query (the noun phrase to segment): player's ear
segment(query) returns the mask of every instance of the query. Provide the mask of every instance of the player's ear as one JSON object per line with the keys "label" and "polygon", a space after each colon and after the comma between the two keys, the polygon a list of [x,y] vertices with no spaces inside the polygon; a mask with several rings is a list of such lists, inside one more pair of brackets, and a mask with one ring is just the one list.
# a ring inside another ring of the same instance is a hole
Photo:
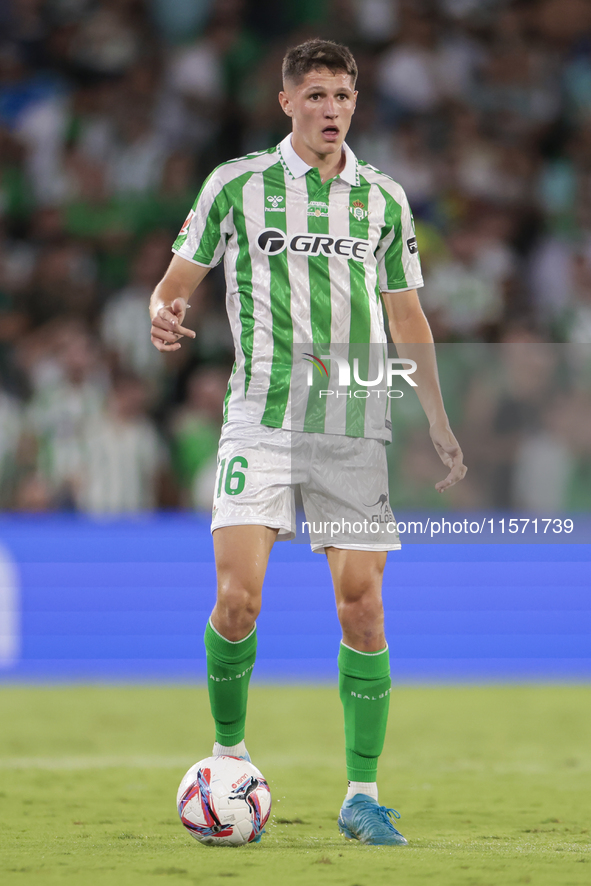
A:
{"label": "player's ear", "polygon": [[293,117],[293,112],[291,106],[291,102],[289,97],[285,91],[281,91],[278,96],[278,99],[284,113],[288,116]]}

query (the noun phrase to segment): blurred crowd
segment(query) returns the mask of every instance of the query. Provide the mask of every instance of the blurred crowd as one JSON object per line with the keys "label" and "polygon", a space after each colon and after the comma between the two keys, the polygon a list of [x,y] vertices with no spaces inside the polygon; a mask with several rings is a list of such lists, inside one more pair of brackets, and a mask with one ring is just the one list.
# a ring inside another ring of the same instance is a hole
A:
{"label": "blurred crowd", "polygon": [[467,478],[441,496],[434,488],[435,479],[443,479],[445,472],[431,442],[417,398],[405,396],[392,404],[394,445],[389,447],[390,498],[400,509],[476,510],[493,509],[504,512],[534,513],[549,516],[591,510],[591,349],[585,344],[544,343],[522,330],[514,339],[501,343],[451,343],[437,346],[438,362],[448,415],[463,449],[468,471]]}
{"label": "blurred crowd", "polygon": [[[437,342],[523,343],[560,342],[583,347],[591,342],[591,2],[587,0],[203,0],[9,0],[0,5],[0,508],[30,511],[64,508],[90,513],[131,513],[159,507],[209,507],[211,500],[223,396],[233,360],[231,338],[225,317],[223,273],[217,268],[200,288],[187,317],[198,337],[164,359],[150,344],[147,301],[170,260],[170,248],[204,177],[218,162],[276,144],[290,128],[278,105],[281,60],[286,48],[314,35],[346,42],[359,64],[359,103],[348,142],[359,155],[403,184],[413,208],[425,277],[422,300]],[[589,444],[575,444],[570,420],[590,410],[589,396],[573,381],[566,387],[570,408],[558,407],[538,425],[561,439],[572,478],[589,457]],[[455,424],[487,433],[504,427],[486,379],[462,387]],[[520,481],[488,479],[466,505],[520,506]],[[422,481],[425,468],[411,424],[400,436],[397,461],[407,465],[403,477]],[[516,406],[517,430],[511,430],[513,465],[529,427]]]}

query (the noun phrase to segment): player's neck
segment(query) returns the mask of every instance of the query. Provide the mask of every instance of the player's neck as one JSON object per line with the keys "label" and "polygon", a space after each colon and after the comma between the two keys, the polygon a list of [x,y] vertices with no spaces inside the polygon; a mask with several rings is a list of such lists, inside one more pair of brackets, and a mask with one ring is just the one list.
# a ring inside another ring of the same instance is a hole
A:
{"label": "player's neck", "polygon": [[339,151],[328,154],[319,154],[311,148],[306,145],[296,132],[292,132],[292,145],[293,149],[303,161],[309,165],[318,169],[321,181],[323,183],[336,176],[345,169],[346,161],[346,156],[343,147]]}

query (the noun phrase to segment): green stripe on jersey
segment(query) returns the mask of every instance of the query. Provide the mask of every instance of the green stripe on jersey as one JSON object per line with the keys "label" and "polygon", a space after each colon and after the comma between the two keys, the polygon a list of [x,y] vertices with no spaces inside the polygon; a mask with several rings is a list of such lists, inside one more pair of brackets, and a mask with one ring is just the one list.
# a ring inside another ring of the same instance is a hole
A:
{"label": "green stripe on jersey", "polygon": [[[247,396],[252,374],[254,326],[253,274],[250,253],[248,249],[241,249],[236,262],[236,274],[240,295],[240,309],[239,313],[240,329],[240,347],[244,356],[244,392]],[[234,221],[238,237],[248,243],[243,207],[243,187],[251,177],[251,173],[247,173],[232,181],[227,187],[229,201],[234,208]]]}
{"label": "green stripe on jersey", "polygon": [[237,366],[236,362],[234,362],[231,373],[223,404],[223,423],[227,422],[228,418],[228,409],[232,391],[232,378],[236,372]]}
{"label": "green stripe on jersey", "polygon": [[401,230],[401,207],[381,185],[380,190],[386,202],[386,219],[388,231],[394,230],[399,235],[394,237],[392,244],[388,250],[384,261],[389,285],[393,290],[405,288],[408,284],[404,271],[404,267],[402,259],[402,251],[405,246],[404,239],[400,234]]}
{"label": "green stripe on jersey", "polygon": [[[327,354],[330,348],[332,311],[331,296],[331,278],[328,258],[324,253],[307,257],[310,301],[310,322],[314,355]],[[317,169],[310,169],[306,175],[306,183],[308,203],[307,214],[307,229],[310,234],[328,234],[329,225],[328,208],[331,182],[322,183]],[[320,390],[328,386],[328,381],[314,373],[312,386],[309,393],[304,423],[304,431],[321,433],[325,431],[326,399],[320,396]]]}
{"label": "green stripe on jersey", "polygon": [[[328,257],[321,251],[319,255],[308,256],[308,268],[310,299],[310,314],[312,333],[313,343],[322,343],[331,341],[331,322],[332,316],[331,293],[331,280]],[[308,199],[308,233],[328,234],[329,225],[328,208],[330,189],[332,181],[322,184],[317,169],[312,169],[306,175],[306,180]]]}

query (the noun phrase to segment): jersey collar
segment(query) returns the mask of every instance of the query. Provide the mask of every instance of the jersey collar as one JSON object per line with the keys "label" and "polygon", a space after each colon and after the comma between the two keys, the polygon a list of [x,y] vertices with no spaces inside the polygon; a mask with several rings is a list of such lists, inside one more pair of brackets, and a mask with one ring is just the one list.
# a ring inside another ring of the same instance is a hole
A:
{"label": "jersey collar", "polygon": [[[304,176],[312,167],[305,162],[295,151],[292,146],[291,137],[291,132],[285,139],[280,142],[277,149],[283,166],[294,179]],[[341,178],[344,181],[353,186],[359,186],[359,181],[358,164],[356,156],[346,143],[343,144],[346,160],[344,168],[337,178]]]}

